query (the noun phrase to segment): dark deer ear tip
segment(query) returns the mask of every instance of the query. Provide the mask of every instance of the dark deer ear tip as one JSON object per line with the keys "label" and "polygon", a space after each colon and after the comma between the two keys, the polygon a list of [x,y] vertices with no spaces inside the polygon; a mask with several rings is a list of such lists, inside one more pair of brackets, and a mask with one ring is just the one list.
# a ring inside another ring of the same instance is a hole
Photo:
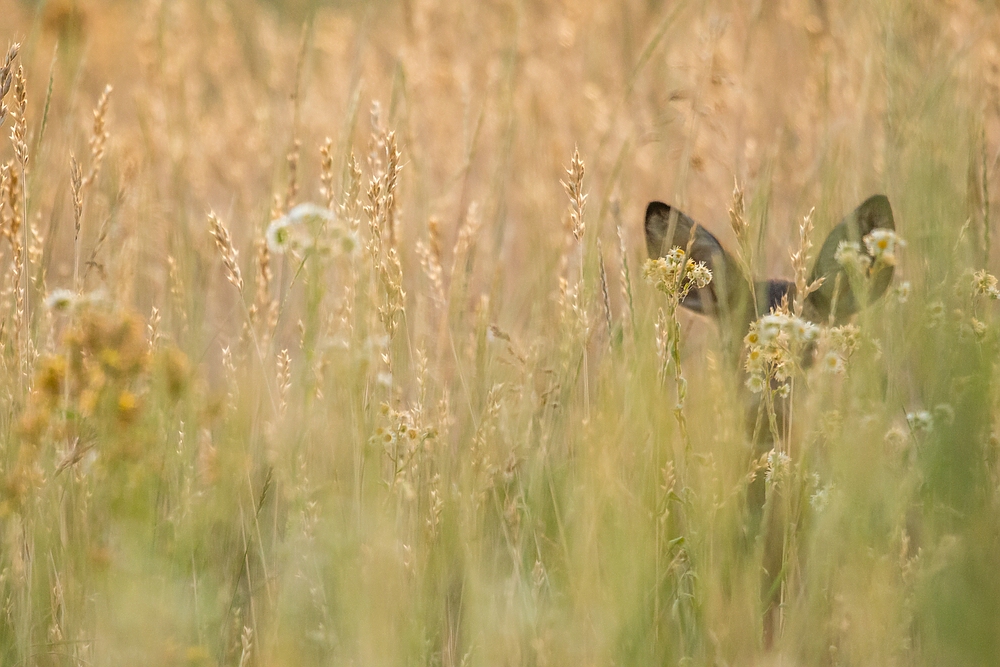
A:
{"label": "dark deer ear tip", "polygon": [[654,201],[649,202],[647,206],[645,215],[647,219],[658,212],[664,211],[668,212],[671,210],[669,205],[659,201]]}
{"label": "dark deer ear tip", "polygon": [[861,204],[861,208],[870,209],[876,209],[888,214],[891,218],[892,210],[888,197],[884,194],[879,193],[870,196]]}
{"label": "dark deer ear tip", "polygon": [[862,203],[857,211],[868,218],[870,225],[874,228],[878,228],[894,230],[895,226],[894,216],[891,205],[887,196],[880,193],[871,196]]}

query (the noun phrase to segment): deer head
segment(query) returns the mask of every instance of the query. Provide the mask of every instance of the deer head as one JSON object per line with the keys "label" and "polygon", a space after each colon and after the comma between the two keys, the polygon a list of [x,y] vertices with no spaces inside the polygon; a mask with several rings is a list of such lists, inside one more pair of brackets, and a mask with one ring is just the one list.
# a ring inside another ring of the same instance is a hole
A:
{"label": "deer head", "polygon": [[[691,259],[705,263],[714,277],[706,287],[692,289],[680,304],[687,309],[714,317],[737,341],[742,339],[751,322],[766,314],[786,297],[790,303],[795,295],[795,283],[782,279],[757,280],[745,275],[736,259],[725,250],[717,238],[682,212],[666,204],[654,201],[647,206],[645,221],[645,233],[648,252],[651,258],[663,257],[673,246],[686,250]],[[806,297],[802,315],[808,321],[842,323],[866,305],[882,296],[892,280],[893,262],[874,261],[872,244],[880,239],[875,230],[894,230],[894,219],[888,199],[883,195],[874,195],[866,200],[830,231],[817,256],[808,283],[823,277],[822,285]],[[845,242],[859,255],[858,270],[851,273],[838,259],[838,253]]]}

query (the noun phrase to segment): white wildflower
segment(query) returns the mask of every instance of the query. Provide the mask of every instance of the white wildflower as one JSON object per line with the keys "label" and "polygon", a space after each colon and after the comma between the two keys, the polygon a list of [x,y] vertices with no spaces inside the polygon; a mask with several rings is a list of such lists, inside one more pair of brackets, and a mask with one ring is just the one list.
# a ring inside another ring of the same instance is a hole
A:
{"label": "white wildflower", "polygon": [[793,338],[800,343],[810,343],[816,340],[819,334],[819,328],[814,324],[806,320],[797,317],[793,317],[790,323],[790,327]]}
{"label": "white wildflower", "polygon": [[676,274],[674,268],[668,263],[667,258],[661,257],[654,259],[650,259],[646,261],[643,267],[643,276],[646,281],[651,284],[658,290],[668,295],[673,293],[676,285]]}
{"label": "white wildflower", "polygon": [[912,287],[910,281],[903,281],[894,288],[894,294],[897,302],[901,304],[907,302],[912,291]]}
{"label": "white wildflower", "polygon": [[675,246],[669,250],[665,257],[668,265],[673,268],[679,268],[684,265],[685,251],[679,247]]}
{"label": "white wildflower", "polygon": [[760,347],[756,345],[753,345],[748,348],[746,357],[745,368],[749,373],[754,373],[763,370],[764,356]]}
{"label": "white wildflower", "polygon": [[835,253],[835,259],[838,263],[846,268],[863,274],[868,270],[871,264],[871,257],[863,253],[859,243],[850,241],[841,241]]}
{"label": "white wildflower", "polygon": [[265,233],[265,239],[270,252],[277,255],[283,254],[293,249],[293,239],[295,236],[296,226],[288,218],[283,216],[271,222],[268,226]]}
{"label": "white wildflower", "polygon": [[303,203],[294,207],[286,214],[274,220],[268,225],[265,235],[268,248],[273,254],[283,254],[287,252],[299,253],[313,246],[320,230],[330,223],[334,223],[336,219],[333,213],[327,209],[311,203]]}
{"label": "white wildflower", "polygon": [[876,229],[864,237],[863,241],[868,252],[874,259],[878,263],[889,266],[895,265],[896,261],[895,253],[897,248],[905,247],[905,242],[893,230],[883,229]]}
{"label": "white wildflower", "polygon": [[828,505],[834,488],[832,484],[827,484],[821,488],[817,488],[810,498],[810,504],[817,513],[822,512]]}
{"label": "white wildflower", "polygon": [[768,453],[765,478],[767,482],[771,482],[780,476],[790,463],[790,457],[784,453],[773,449]]}
{"label": "white wildflower", "polygon": [[834,374],[841,374],[845,372],[846,368],[846,364],[844,359],[841,355],[834,351],[829,351],[824,357],[821,364],[823,371]]}
{"label": "white wildflower", "polygon": [[688,273],[688,278],[693,284],[699,288],[704,288],[712,281],[712,273],[704,262],[689,262]]}
{"label": "white wildflower", "polygon": [[910,429],[915,432],[928,432],[933,430],[934,423],[934,419],[931,413],[925,409],[918,411],[907,413],[906,418]]}
{"label": "white wildflower", "polygon": [[67,289],[60,288],[52,291],[45,300],[46,307],[55,312],[65,312],[73,308],[76,304],[78,300],[77,294]]}
{"label": "white wildflower", "polygon": [[765,387],[765,381],[763,375],[759,373],[751,373],[746,381],[746,385],[749,390],[754,393],[761,393]]}
{"label": "white wildflower", "polygon": [[643,275],[646,281],[665,294],[683,299],[692,288],[704,288],[712,281],[712,273],[705,263],[686,258],[684,250],[675,246],[668,251],[664,257],[647,260],[643,268]]}
{"label": "white wildflower", "polygon": [[337,236],[336,245],[342,255],[354,255],[360,247],[360,242],[357,233],[347,230]]}
{"label": "white wildflower", "polygon": [[843,357],[848,358],[860,347],[860,330],[857,325],[849,324],[838,327],[833,327],[829,329],[827,333],[831,346]]}
{"label": "white wildflower", "polygon": [[771,314],[763,317],[758,321],[757,332],[759,339],[761,345],[769,345],[776,341],[779,336],[788,325],[789,319],[786,315],[778,314]]}
{"label": "white wildflower", "polygon": [[996,277],[988,273],[984,269],[973,273],[973,290],[976,295],[984,295],[995,300],[1000,298],[1000,290],[998,290],[998,281]]}

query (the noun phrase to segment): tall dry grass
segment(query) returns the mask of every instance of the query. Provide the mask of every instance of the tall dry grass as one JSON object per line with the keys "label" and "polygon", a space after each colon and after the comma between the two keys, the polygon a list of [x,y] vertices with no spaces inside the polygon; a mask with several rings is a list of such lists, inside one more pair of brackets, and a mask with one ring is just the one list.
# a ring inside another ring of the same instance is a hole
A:
{"label": "tall dry grass", "polygon": [[[0,121],[0,377],[0,664],[741,664],[993,665],[1000,655],[1000,520],[998,514],[996,259],[992,230],[1000,138],[1000,10],[991,2],[503,2],[324,3],[1,0],[3,64]],[[788,425],[767,446],[749,436],[745,376],[729,362],[712,322],[674,308],[643,279],[642,211],[651,198],[672,202],[721,237],[755,275],[804,278],[810,250],[845,213],[874,191],[889,195],[905,248],[891,295],[859,314],[841,341],[844,363],[795,370]]]}

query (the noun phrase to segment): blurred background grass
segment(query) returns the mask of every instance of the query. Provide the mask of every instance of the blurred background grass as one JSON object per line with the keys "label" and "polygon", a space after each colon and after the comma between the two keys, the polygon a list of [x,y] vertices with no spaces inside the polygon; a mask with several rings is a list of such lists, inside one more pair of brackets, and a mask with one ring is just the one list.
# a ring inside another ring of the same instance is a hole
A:
{"label": "blurred background grass", "polygon": [[[995,665],[1000,659],[1000,534],[996,426],[997,328],[989,300],[972,292],[970,272],[996,266],[992,229],[1000,139],[1000,7],[994,2],[917,0],[734,2],[337,2],[0,0],[1,39],[20,42],[26,89],[26,166],[4,140],[0,160],[10,160],[3,207],[0,429],[0,664],[34,664],[629,664]],[[897,292],[857,316],[862,342],[843,376],[806,370],[797,381],[785,465],[758,467],[769,446],[749,443],[742,375],[724,362],[713,322],[681,313],[688,448],[674,418],[675,390],[658,379],[657,294],[641,280],[643,209],[652,198],[676,204],[734,248],[727,220],[734,180],[745,188],[759,275],[788,277],[800,219],[815,206],[817,246],[831,226],[873,192],[888,194],[906,247],[896,273]],[[267,224],[299,203],[330,199],[344,228],[357,228],[362,247],[352,255],[276,254],[263,243]],[[579,243],[568,232],[569,202],[561,184],[576,147],[585,165],[586,231]],[[210,209],[229,228],[245,288],[231,285],[209,230]],[[765,476],[784,504],[776,532],[761,527],[758,487]],[[71,154],[88,176],[76,242]],[[67,313],[42,305],[60,287],[81,293]],[[402,153],[392,201],[384,197],[392,144]],[[113,86],[100,130],[93,114],[106,84]],[[390,247],[397,254],[405,298],[395,291]],[[362,209],[382,202],[394,223]],[[776,566],[767,543],[776,538],[784,555]]]}

